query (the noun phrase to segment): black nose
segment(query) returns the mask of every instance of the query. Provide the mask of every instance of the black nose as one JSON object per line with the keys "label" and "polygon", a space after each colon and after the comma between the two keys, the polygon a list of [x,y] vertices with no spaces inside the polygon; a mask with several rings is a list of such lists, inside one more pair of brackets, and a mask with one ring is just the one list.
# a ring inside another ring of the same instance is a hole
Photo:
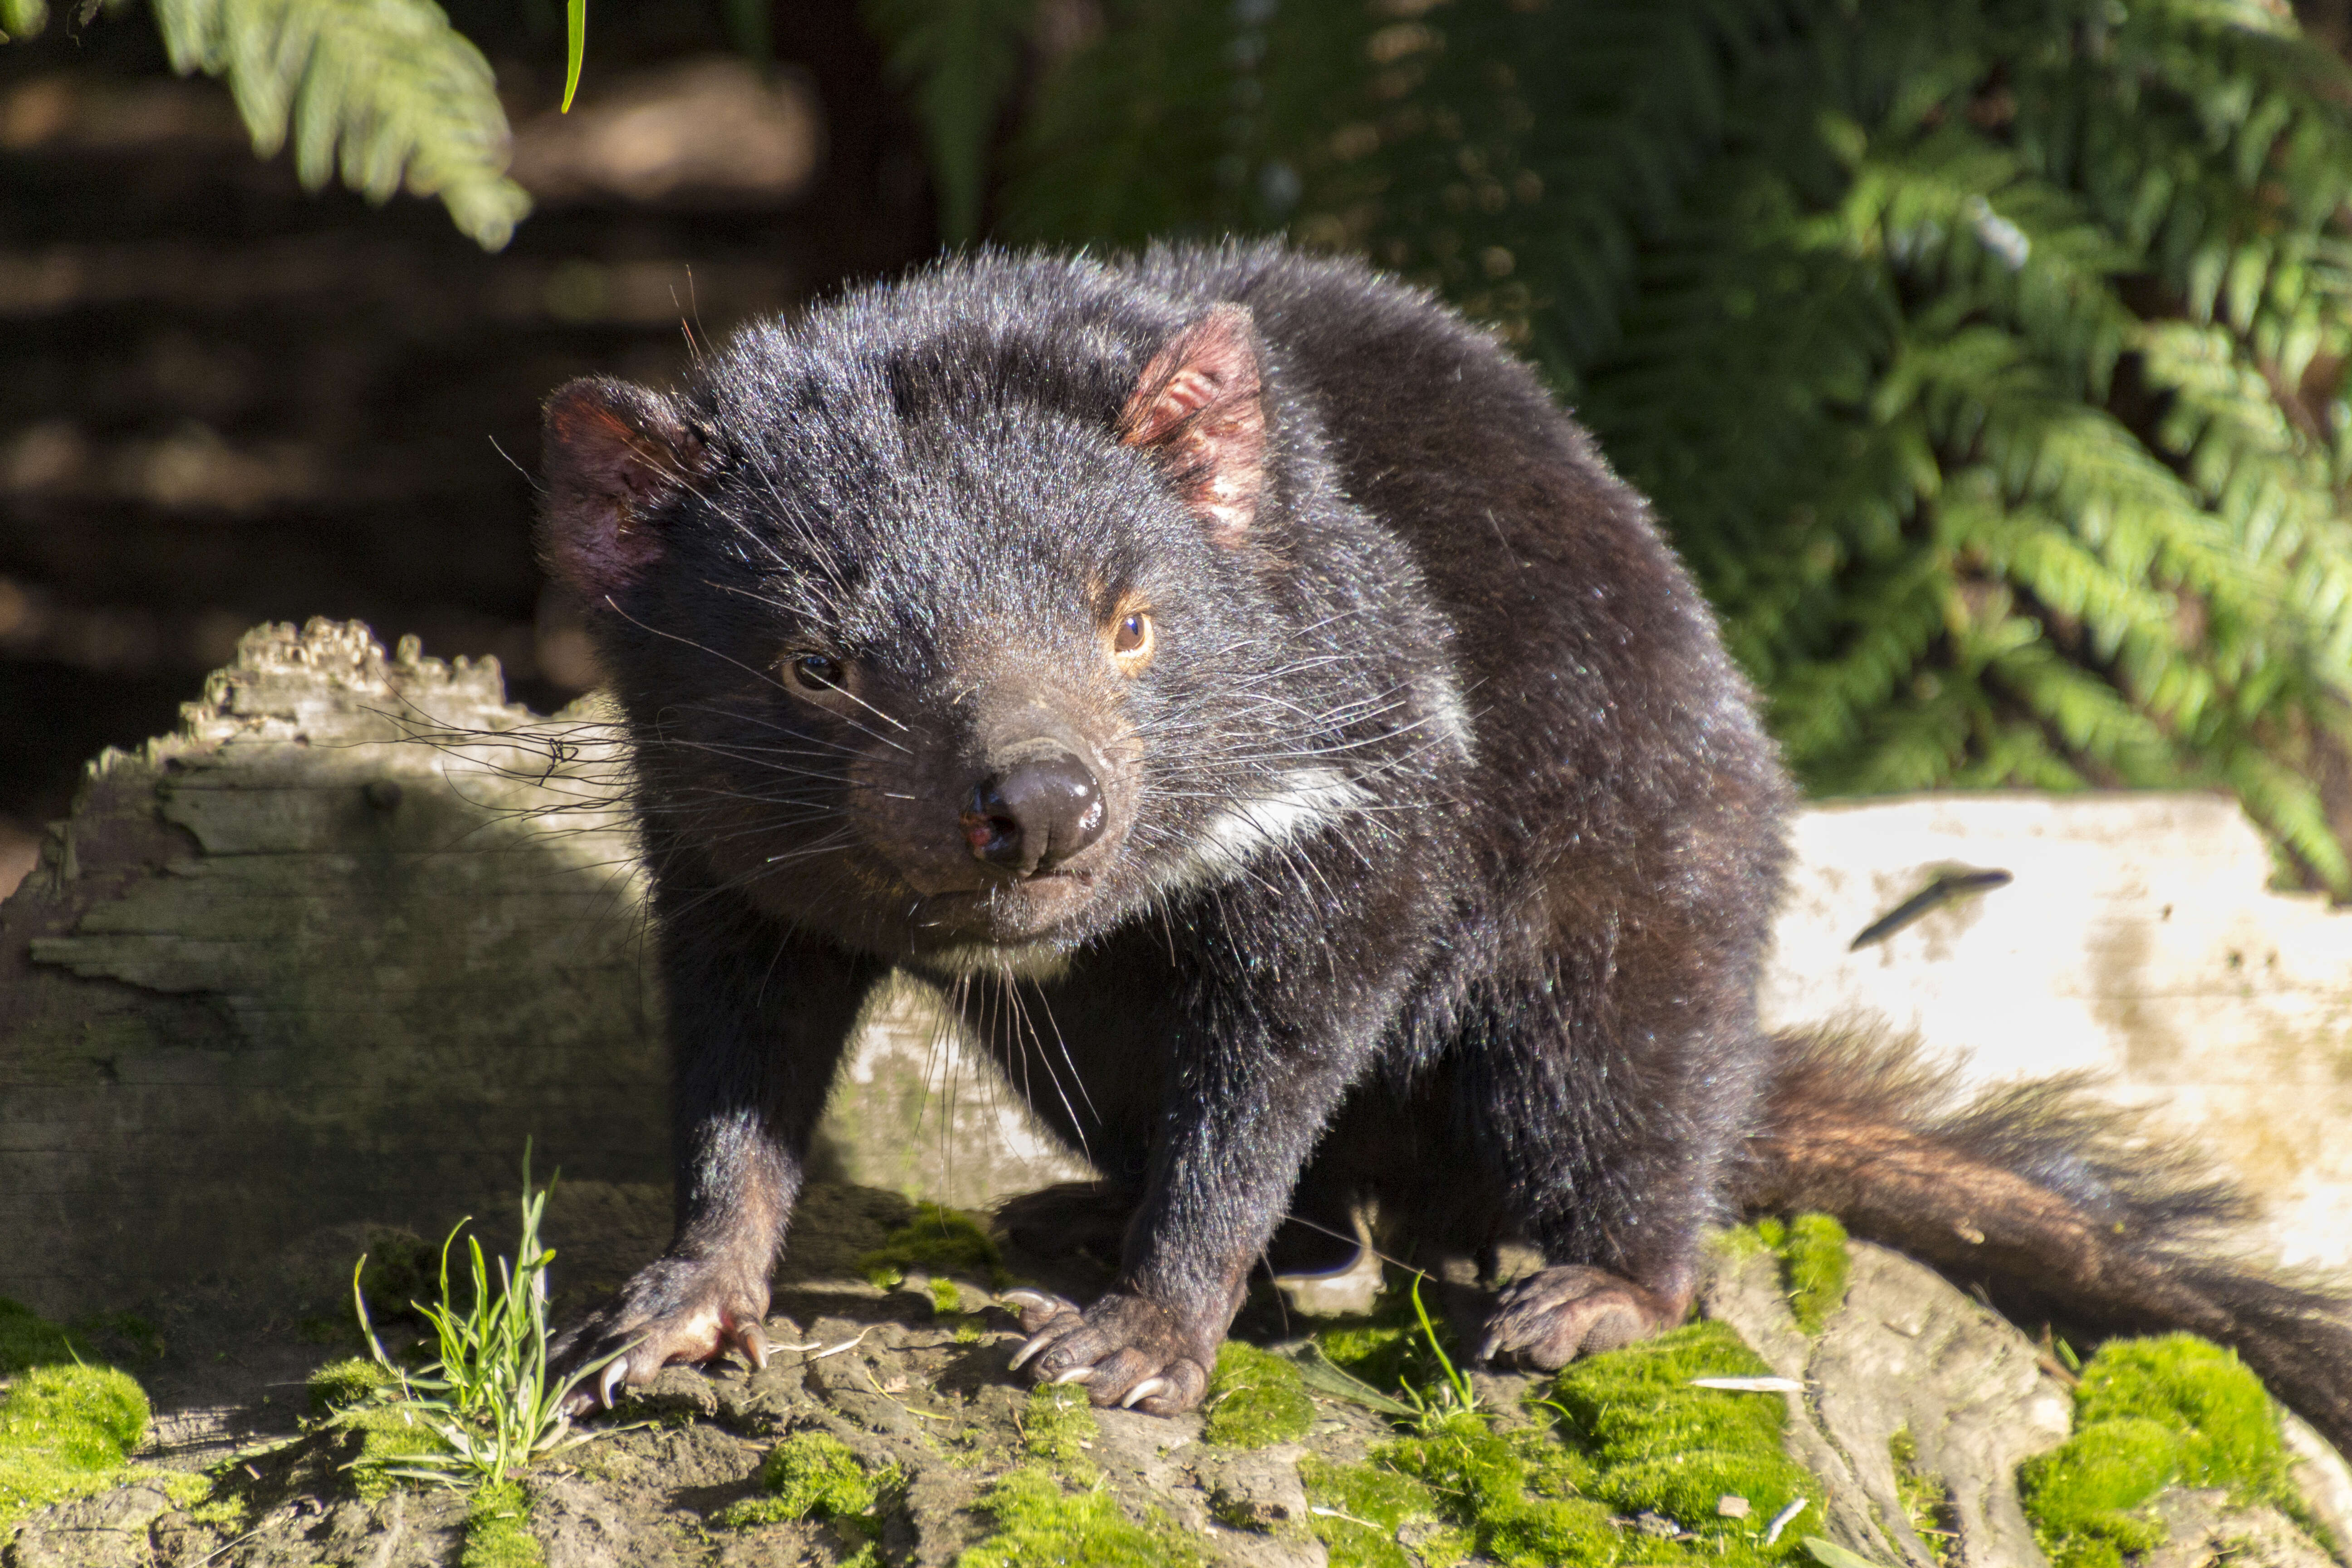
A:
{"label": "black nose", "polygon": [[1077,854],[1099,836],[1107,816],[1098,782],[1081,760],[1058,746],[1047,746],[1020,759],[975,787],[960,822],[974,856],[985,862],[1024,874],[1049,869]]}

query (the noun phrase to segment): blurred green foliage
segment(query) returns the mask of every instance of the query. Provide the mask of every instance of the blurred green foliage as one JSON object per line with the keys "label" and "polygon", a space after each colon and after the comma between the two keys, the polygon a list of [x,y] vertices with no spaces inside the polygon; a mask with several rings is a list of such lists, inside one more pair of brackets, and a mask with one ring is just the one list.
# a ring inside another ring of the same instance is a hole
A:
{"label": "blurred green foliage", "polygon": [[1174,235],[1283,231],[1307,246],[1355,251],[1437,289],[1538,362],[1658,511],[1717,605],[1793,766],[1814,793],[1865,794],[1958,784],[2229,786],[2320,884],[2352,889],[2344,845],[2312,780],[2343,765],[2352,673],[2352,540],[2340,513],[2347,470],[2346,198],[2352,184],[2352,75],[2273,5],[2226,0],[1107,0],[1093,41],[1047,61],[1003,179],[1002,238],[1125,246]]}

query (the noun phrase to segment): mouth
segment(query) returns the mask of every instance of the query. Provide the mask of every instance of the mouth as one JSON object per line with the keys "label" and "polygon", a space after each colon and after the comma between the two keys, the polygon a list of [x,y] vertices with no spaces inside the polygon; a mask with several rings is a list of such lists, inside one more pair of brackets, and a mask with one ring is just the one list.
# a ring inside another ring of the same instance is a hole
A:
{"label": "mouth", "polygon": [[963,889],[944,889],[923,896],[912,912],[910,923],[918,944],[1027,943],[1049,937],[1093,901],[1097,889],[1092,876],[1056,872]]}

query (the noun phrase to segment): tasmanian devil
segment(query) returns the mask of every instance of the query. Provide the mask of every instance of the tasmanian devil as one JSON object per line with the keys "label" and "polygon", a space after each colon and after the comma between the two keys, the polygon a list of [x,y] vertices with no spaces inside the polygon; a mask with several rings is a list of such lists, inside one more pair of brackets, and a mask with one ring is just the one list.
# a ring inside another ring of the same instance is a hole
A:
{"label": "tasmanian devil", "polygon": [[1253,1266],[1286,1215],[1337,1226],[1370,1200],[1386,1233],[1475,1254],[1521,1238],[1548,1264],[1499,1292],[1480,1353],[1548,1368],[1676,1323],[1692,1305],[1702,1227],[1745,1206],[1822,1207],[1964,1278],[2030,1287],[2070,1321],[2113,1328],[2187,1327],[2231,1344],[2341,1446],[2352,1445],[2352,1339],[2336,1296],[2218,1259],[2199,1239],[2235,1200],[2167,1158],[2123,1155],[2117,1129],[2056,1089],[1956,1105],[1898,1057],[1763,1036],[1753,994],[1781,878],[1790,788],[1703,601],[1634,494],[1520,363],[1427,297],[1349,264],[1266,247],[1160,249],[1129,262],[984,254],[745,331],[671,394],[597,378],[563,386],[546,405],[542,559],[587,607],[627,732],[674,1037],[678,1223],[671,1247],[570,1340],[574,1361],[628,1343],[595,1392],[730,1349],[763,1360],[762,1317],[817,1116],[869,992],[893,973],[932,982],[1045,1125],[1094,1164],[1130,1218],[1116,1283],[1090,1306],[1021,1292],[1027,1373],[1158,1414],[1196,1405]]}

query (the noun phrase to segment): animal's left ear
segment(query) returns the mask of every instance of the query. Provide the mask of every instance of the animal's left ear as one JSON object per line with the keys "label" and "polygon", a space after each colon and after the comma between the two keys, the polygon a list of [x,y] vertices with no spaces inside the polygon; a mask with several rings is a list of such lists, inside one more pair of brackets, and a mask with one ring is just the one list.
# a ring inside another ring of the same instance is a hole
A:
{"label": "animal's left ear", "polygon": [[1118,417],[1117,428],[1121,442],[1158,452],[1183,500],[1207,524],[1213,542],[1230,547],[1241,543],[1254,523],[1265,477],[1265,424],[1259,362],[1250,312],[1241,305],[1223,302],[1181,330],[1150,361]]}

